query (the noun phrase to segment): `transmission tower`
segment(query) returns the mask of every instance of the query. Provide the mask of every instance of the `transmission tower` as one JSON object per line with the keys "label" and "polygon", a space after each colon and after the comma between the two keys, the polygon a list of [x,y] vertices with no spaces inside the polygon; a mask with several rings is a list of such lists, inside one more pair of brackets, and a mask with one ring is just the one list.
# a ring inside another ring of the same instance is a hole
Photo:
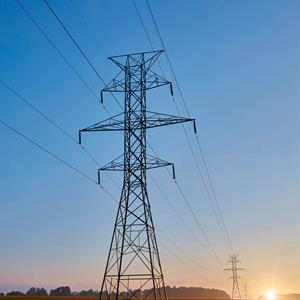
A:
{"label": "transmission tower", "polygon": [[232,272],[232,276],[229,278],[232,279],[233,286],[232,287],[232,300],[237,299],[241,300],[241,295],[239,285],[239,281],[238,281],[240,277],[238,275],[238,271],[242,271],[246,269],[240,268],[238,266],[240,263],[241,262],[237,259],[238,255],[233,254],[228,262],[229,263],[231,264],[231,268],[223,269],[226,271],[230,271]]}
{"label": "transmission tower", "polygon": [[147,190],[147,170],[160,167],[171,166],[175,177],[173,164],[154,156],[147,154],[147,144],[146,133],[147,129],[162,126],[192,121],[196,126],[194,119],[158,113],[146,110],[146,91],[169,84],[171,94],[173,94],[172,83],[151,70],[154,64],[163,51],[148,52],[109,57],[109,60],[116,64],[121,70],[104,88],[101,92],[101,102],[103,102],[103,92],[124,93],[124,111],[112,117],[79,131],[79,143],[83,132],[106,131],[124,131],[124,152],[113,161],[98,170],[98,179],[100,183],[100,171],[123,171],[123,186],[121,194],[111,242],[100,293],[100,299],[145,299],[149,297],[156,299],[166,300],[167,298],[161,264]]}

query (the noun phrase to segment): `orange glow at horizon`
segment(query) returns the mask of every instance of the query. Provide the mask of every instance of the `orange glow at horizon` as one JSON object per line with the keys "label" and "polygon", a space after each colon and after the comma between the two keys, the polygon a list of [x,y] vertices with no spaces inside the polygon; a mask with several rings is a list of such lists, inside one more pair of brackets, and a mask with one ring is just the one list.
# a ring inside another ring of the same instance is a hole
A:
{"label": "orange glow at horizon", "polygon": [[265,295],[267,300],[276,300],[277,298],[277,292],[272,289],[271,289],[267,291],[266,291]]}

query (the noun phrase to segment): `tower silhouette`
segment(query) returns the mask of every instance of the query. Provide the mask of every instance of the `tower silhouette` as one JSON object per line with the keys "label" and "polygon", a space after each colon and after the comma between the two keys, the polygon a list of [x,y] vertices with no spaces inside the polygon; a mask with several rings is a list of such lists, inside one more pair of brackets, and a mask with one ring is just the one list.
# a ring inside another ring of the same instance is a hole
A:
{"label": "tower silhouette", "polygon": [[108,58],[122,70],[101,90],[101,101],[103,102],[103,92],[124,93],[124,112],[81,130],[79,134],[79,142],[83,132],[106,131],[124,131],[124,152],[113,161],[98,170],[98,177],[100,181],[100,171],[123,171],[123,186],[120,199],[107,261],[101,288],[100,298],[115,299],[145,299],[149,297],[163,300],[167,299],[163,275],[147,189],[147,170],[160,167],[171,166],[175,177],[173,164],[147,153],[147,144],[146,133],[147,129],[162,126],[192,121],[193,119],[153,112],[146,110],[146,90],[154,89],[168,84],[173,95],[172,84],[151,69],[163,51],[154,51],[110,57]]}
{"label": "tower silhouette", "polygon": [[238,276],[238,271],[246,270],[238,267],[238,264],[240,264],[240,261],[237,259],[238,255],[233,254],[228,262],[229,263],[231,264],[231,268],[223,269],[226,271],[230,271],[232,272],[232,276],[230,277],[232,280],[233,285],[232,286],[232,299],[241,299],[241,295],[239,285],[239,281],[237,280],[241,277]]}

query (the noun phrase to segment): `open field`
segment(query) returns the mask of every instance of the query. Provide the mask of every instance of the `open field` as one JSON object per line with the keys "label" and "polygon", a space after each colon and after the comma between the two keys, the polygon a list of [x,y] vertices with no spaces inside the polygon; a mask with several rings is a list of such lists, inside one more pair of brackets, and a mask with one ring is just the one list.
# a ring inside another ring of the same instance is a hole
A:
{"label": "open field", "polygon": [[[0,300],[97,300],[100,298],[91,296],[90,297],[72,296],[0,296]],[[205,298],[171,298],[171,300],[218,300],[229,300],[227,299],[223,299],[217,298],[219,299]],[[147,299],[151,300],[153,299],[149,298]]]}

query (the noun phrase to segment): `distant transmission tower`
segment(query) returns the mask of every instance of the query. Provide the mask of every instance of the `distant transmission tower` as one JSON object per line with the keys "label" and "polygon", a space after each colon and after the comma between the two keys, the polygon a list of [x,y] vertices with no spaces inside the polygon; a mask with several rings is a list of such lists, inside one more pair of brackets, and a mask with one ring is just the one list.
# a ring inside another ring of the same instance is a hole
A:
{"label": "distant transmission tower", "polygon": [[232,272],[232,276],[230,277],[232,280],[233,285],[232,288],[232,300],[236,299],[240,300],[241,299],[241,295],[239,285],[239,281],[238,281],[240,277],[238,275],[238,271],[246,270],[237,266],[240,264],[240,261],[237,259],[238,255],[233,255],[229,258],[231,259],[227,262],[231,264],[231,268],[223,269],[226,271],[230,271]]}
{"label": "distant transmission tower", "polygon": [[166,300],[167,298],[161,264],[147,190],[146,170],[154,168],[172,166],[174,176],[174,165],[154,156],[147,154],[146,129],[185,122],[194,121],[193,119],[167,115],[146,110],[146,91],[168,84],[173,94],[171,82],[152,71],[153,65],[163,51],[152,51],[111,57],[108,59],[118,66],[121,70],[116,76],[101,92],[101,99],[103,103],[103,92],[115,93],[124,93],[124,112],[81,130],[79,134],[79,142],[81,142],[81,133],[99,131],[124,131],[124,153],[98,171],[98,178],[100,182],[100,171],[122,171],[124,175],[122,190],[108,257],[101,289],[100,298],[115,299],[135,299],[140,300],[149,297],[156,299]]}

